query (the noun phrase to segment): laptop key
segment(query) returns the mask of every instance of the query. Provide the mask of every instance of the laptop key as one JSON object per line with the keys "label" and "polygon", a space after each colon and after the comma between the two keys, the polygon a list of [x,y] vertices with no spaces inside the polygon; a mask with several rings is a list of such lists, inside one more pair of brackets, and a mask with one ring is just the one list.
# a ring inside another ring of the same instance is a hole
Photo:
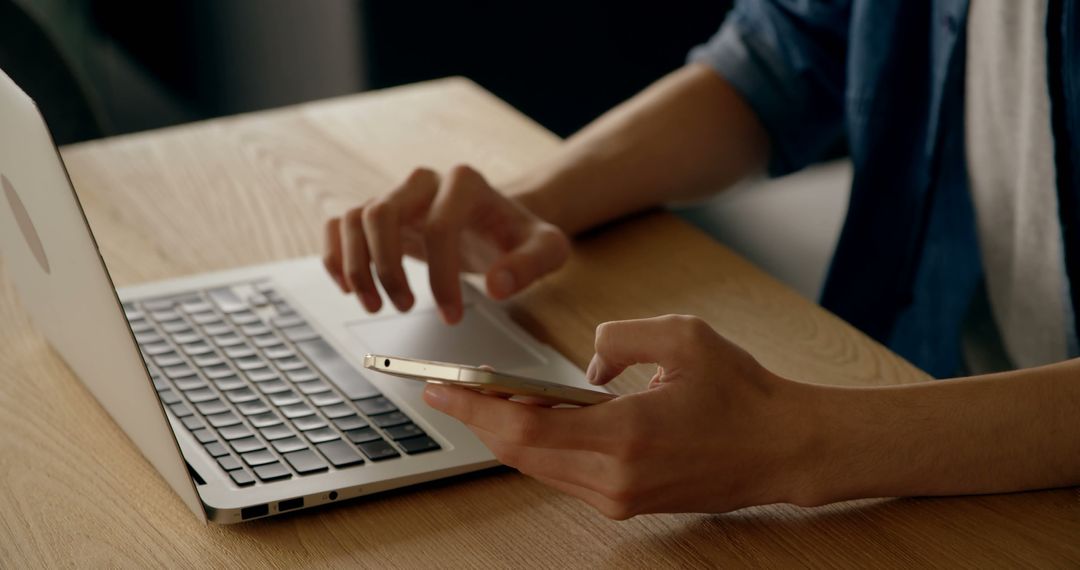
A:
{"label": "laptop key", "polygon": [[381,439],[359,444],[357,445],[370,460],[377,461],[397,457],[400,455],[389,443]]}
{"label": "laptop key", "polygon": [[178,389],[185,392],[206,387],[206,383],[196,375],[193,374],[184,378],[174,379],[174,383]]}
{"label": "laptop key", "polygon": [[155,389],[160,392],[171,388],[167,380],[166,381],[163,377],[153,372],[151,374],[151,379]]}
{"label": "laptop key", "polygon": [[143,308],[148,311],[164,311],[173,309],[177,303],[176,299],[165,298],[167,299],[160,299],[145,301],[143,303]]}
{"label": "laptop key", "polygon": [[200,323],[203,328],[203,332],[208,336],[213,337],[228,334],[233,332],[232,327],[223,321],[219,320],[209,323]]}
{"label": "laptop key", "polygon": [[174,352],[169,352],[157,356],[151,357],[154,363],[161,367],[172,367],[185,363],[184,359],[178,354]]}
{"label": "laptop key", "polygon": [[304,400],[297,393],[290,389],[284,391],[272,393],[268,395],[270,402],[275,406],[281,407],[300,403]]}
{"label": "laptop key", "polygon": [[309,359],[318,369],[350,399],[370,398],[381,394],[373,386],[327,342],[323,339],[318,338],[297,343],[297,347],[303,355]]}
{"label": "laptop key", "polygon": [[182,350],[189,356],[200,356],[214,353],[214,349],[206,343],[197,342],[185,345],[182,346]]}
{"label": "laptop key", "polygon": [[253,432],[245,424],[238,424],[220,428],[218,432],[221,437],[231,442],[235,440],[241,440],[245,438],[249,438],[253,439]]}
{"label": "laptop key", "polygon": [[319,375],[309,368],[306,367],[285,372],[290,381],[298,383],[312,381],[319,379]]}
{"label": "laptop key", "polygon": [[280,424],[282,423],[278,416],[272,412],[268,411],[262,413],[249,416],[249,420],[254,427],[259,428]]}
{"label": "laptop key", "polygon": [[286,438],[272,441],[271,443],[276,450],[283,454],[307,448],[308,444],[299,438],[294,436]]}
{"label": "laptop key", "polygon": [[297,404],[285,405],[280,407],[281,412],[288,418],[292,419],[312,415],[316,412],[305,403],[295,403]]}
{"label": "laptop key", "polygon": [[269,411],[270,409],[265,403],[260,400],[254,400],[256,401],[246,402],[236,405],[239,411],[246,416],[251,416]]}
{"label": "laptop key", "polygon": [[314,443],[319,443],[339,439],[338,433],[329,427],[324,427],[304,432],[304,436]]}
{"label": "laptop key", "polygon": [[400,412],[391,412],[391,413],[375,416],[371,416],[371,421],[380,428],[385,428],[410,422],[411,420],[406,416]]}
{"label": "laptop key", "polygon": [[179,418],[181,418],[192,415],[193,413],[187,405],[183,403],[177,403],[170,406],[171,411]]}
{"label": "laptop key", "polygon": [[241,370],[253,370],[257,369],[268,368],[267,362],[258,356],[253,356],[245,358],[237,359],[233,363]]}
{"label": "laptop key", "polygon": [[296,343],[304,341],[308,341],[320,338],[320,334],[308,325],[304,324],[298,326],[282,329],[282,332],[289,341]]}
{"label": "laptop key", "polygon": [[277,347],[269,348],[264,351],[264,355],[271,360],[278,360],[292,357],[296,354],[293,350],[285,346],[281,346]]}
{"label": "laptop key", "polygon": [[318,444],[316,447],[335,467],[343,467],[353,465],[362,464],[364,460],[360,454],[348,444],[342,440],[338,440]]}
{"label": "laptop key", "polygon": [[220,457],[225,455],[229,453],[227,448],[219,441],[215,441],[204,444],[204,447],[211,456],[215,457]]}
{"label": "laptop key", "polygon": [[266,427],[260,429],[260,433],[268,440],[272,441],[282,439],[289,437],[293,437],[294,433],[287,425],[279,423],[279,424]]}
{"label": "laptop key", "polygon": [[193,300],[183,303],[180,307],[182,311],[189,314],[197,313],[213,312],[213,307],[208,303],[201,300]]}
{"label": "laptop key", "polygon": [[357,429],[352,429],[345,432],[346,437],[352,442],[356,444],[364,443],[381,439],[381,436],[373,429],[369,427],[364,427]]}
{"label": "laptop key", "polygon": [[146,331],[148,332],[136,333],[134,335],[135,339],[138,344],[142,345],[162,342],[164,339],[154,331]]}
{"label": "laptop key", "polygon": [[238,326],[245,326],[255,324],[261,324],[262,322],[258,315],[250,311],[241,311],[229,315],[231,321]]}
{"label": "laptop key", "polygon": [[174,404],[180,402],[181,400],[180,396],[170,389],[166,388],[166,389],[159,392],[159,397],[161,401],[167,405]]}
{"label": "laptop key", "polygon": [[235,484],[242,487],[254,484],[255,481],[253,476],[243,469],[239,469],[228,472]]}
{"label": "laptop key", "polygon": [[241,403],[251,401],[258,399],[258,395],[251,389],[245,386],[237,389],[226,391],[224,394],[229,401],[233,403]]}
{"label": "laptop key", "polygon": [[224,412],[206,416],[206,420],[215,428],[224,428],[230,426],[234,426],[241,424],[241,420],[233,411],[226,411]]}
{"label": "laptop key", "polygon": [[250,466],[254,466],[266,464],[277,461],[276,456],[271,452],[265,449],[247,453],[242,455],[243,461]]}
{"label": "laptop key", "polygon": [[244,344],[244,339],[234,333],[228,333],[223,335],[214,336],[213,341],[218,347],[225,348],[237,346]]}
{"label": "laptop key", "polygon": [[249,437],[230,441],[230,446],[238,453],[245,453],[265,448],[264,446],[259,440],[254,437]]}
{"label": "laptop key", "polygon": [[228,365],[220,365],[204,368],[203,372],[209,379],[217,379],[226,377],[234,374],[233,370]]}
{"label": "laptop key", "polygon": [[260,321],[241,326],[241,332],[247,336],[257,336],[271,333],[272,331],[269,327]]}
{"label": "laptop key", "polygon": [[211,431],[207,429],[199,429],[192,432],[192,434],[200,443],[204,444],[212,442],[218,440]]}
{"label": "laptop key", "polygon": [[185,332],[178,332],[171,335],[172,340],[179,345],[183,345],[201,341],[203,339],[202,335],[189,330]]}
{"label": "laptop key", "polygon": [[222,312],[231,313],[246,310],[249,306],[229,287],[220,287],[206,291],[209,298]]}
{"label": "laptop key", "polygon": [[217,397],[214,392],[207,388],[200,388],[184,392],[189,401],[193,403],[197,403],[207,401]]}
{"label": "laptop key", "polygon": [[265,481],[270,481],[291,478],[291,474],[285,466],[279,462],[275,462],[255,467],[254,470],[260,480]]}
{"label": "laptop key", "polygon": [[268,395],[287,391],[291,391],[290,386],[280,379],[276,379],[256,384],[261,392]]}
{"label": "laptop key", "polygon": [[366,415],[376,415],[396,411],[397,407],[385,397],[381,397],[371,398],[354,402],[359,409]]}
{"label": "laptop key", "polygon": [[354,414],[333,420],[333,423],[340,429],[344,431],[357,429],[368,426],[368,424],[365,420]]}
{"label": "laptop key", "polygon": [[441,449],[438,443],[426,435],[410,438],[397,441],[397,443],[406,453],[411,455]]}
{"label": "laptop key", "polygon": [[133,303],[124,303],[123,305],[125,316],[128,321],[143,319],[145,316],[141,310],[137,309]]}
{"label": "laptop key", "polygon": [[186,321],[178,319],[176,320],[159,323],[163,331],[171,335],[177,333],[191,330]]}
{"label": "laptop key", "polygon": [[229,411],[229,406],[219,399],[214,399],[196,404],[196,408],[202,415],[209,416],[216,414],[221,414]]}
{"label": "laptop key", "polygon": [[293,424],[298,430],[305,431],[324,427],[327,425],[326,421],[316,414],[311,416],[303,417],[293,420]]}
{"label": "laptop key", "polygon": [[129,326],[133,334],[143,333],[153,331],[153,325],[147,321],[143,319],[138,320],[129,322]]}
{"label": "laptop key", "polygon": [[396,441],[413,437],[422,436],[427,434],[417,426],[411,423],[401,425],[389,427],[384,430],[386,434]]}
{"label": "laptop key", "polygon": [[322,408],[323,413],[330,419],[342,418],[347,416],[354,415],[353,408],[346,404],[342,403]]}
{"label": "laptop key", "polygon": [[299,473],[304,474],[324,471],[328,469],[326,462],[310,449],[304,449],[283,454],[286,461]]}
{"label": "laptop key", "polygon": [[263,349],[280,346],[284,344],[277,335],[271,333],[269,334],[256,336],[251,338],[252,343],[257,347]]}
{"label": "laptop key", "polygon": [[329,406],[343,402],[342,398],[333,392],[324,392],[322,393],[312,394],[309,399],[315,406],[322,407]]}
{"label": "laptop key", "polygon": [[225,361],[215,353],[210,353],[194,357],[193,361],[195,365],[201,368],[207,368],[215,366],[220,366],[225,364]]}
{"label": "laptop key", "polygon": [[224,455],[216,458],[220,466],[227,471],[236,470],[234,469],[239,469],[243,466],[238,459],[231,455]]}
{"label": "laptop key", "polygon": [[274,361],[277,368],[283,371],[287,371],[298,370],[302,368],[306,368],[307,364],[303,360],[293,357],[288,357]]}
{"label": "laptop key", "polygon": [[238,344],[224,349],[225,354],[232,359],[238,359],[251,357],[257,355],[256,350],[246,343],[242,344]]}
{"label": "laptop key", "polygon": [[174,321],[180,319],[180,315],[175,311],[170,309],[165,309],[167,310],[153,311],[150,314],[152,319],[158,322]]}
{"label": "laptop key", "polygon": [[261,369],[258,369],[245,371],[244,373],[251,381],[256,383],[268,381],[280,378],[277,372],[268,368]]}
{"label": "laptop key", "polygon": [[139,346],[142,352],[151,357],[171,352],[173,352],[171,345],[165,342],[160,342]]}
{"label": "laptop key", "polygon": [[233,375],[213,380],[214,385],[223,391],[229,391],[238,389],[247,386],[246,382],[234,375]]}
{"label": "laptop key", "polygon": [[185,417],[180,420],[189,431],[193,431],[205,427],[201,419],[194,415]]}
{"label": "laptop key", "polygon": [[331,387],[321,380],[312,380],[314,381],[296,383],[296,387],[305,395],[310,395],[327,392],[331,391]]}
{"label": "laptop key", "polygon": [[271,318],[271,323],[276,327],[284,329],[308,324],[303,318],[294,313],[292,314],[278,316]]}
{"label": "laptop key", "polygon": [[162,368],[165,375],[171,379],[194,375],[196,371],[186,364],[181,364]]}

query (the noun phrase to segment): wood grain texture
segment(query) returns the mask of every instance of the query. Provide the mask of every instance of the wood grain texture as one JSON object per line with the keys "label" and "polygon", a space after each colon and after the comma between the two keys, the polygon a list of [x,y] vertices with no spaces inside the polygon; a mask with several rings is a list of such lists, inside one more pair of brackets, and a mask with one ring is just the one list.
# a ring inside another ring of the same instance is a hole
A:
{"label": "wood grain texture", "polygon": [[[624,522],[609,522],[583,505],[508,470],[496,470],[269,520],[227,527],[199,525],[31,326],[7,279],[0,280],[0,566],[220,567],[229,566],[471,567],[900,566],[1075,566],[1080,563],[1080,494],[1074,489],[986,497],[857,501],[812,509],[768,505],[721,516],[677,515],[645,516]],[[559,140],[467,80],[447,80],[71,146],[62,151],[115,281],[127,284],[317,253],[324,218],[388,189],[417,164],[443,169],[461,161],[473,164],[498,182],[532,167],[557,148]],[[583,367],[591,356],[593,329],[602,321],[669,313],[699,314],[778,373],[810,381],[845,385],[894,384],[927,379],[912,366],[670,215],[652,212],[580,238],[570,265],[507,305],[518,322]],[[621,391],[638,389],[647,378],[640,369],[618,384]]]}

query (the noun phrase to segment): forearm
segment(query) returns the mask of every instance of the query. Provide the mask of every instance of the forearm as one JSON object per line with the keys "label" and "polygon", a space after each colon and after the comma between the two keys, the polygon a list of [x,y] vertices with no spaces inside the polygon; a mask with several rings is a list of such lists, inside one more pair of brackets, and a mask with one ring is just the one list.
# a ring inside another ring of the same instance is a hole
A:
{"label": "forearm", "polygon": [[508,188],[529,209],[571,235],[622,216],[667,202],[694,198],[714,192],[763,167],[768,155],[767,135],[750,108],[726,81],[706,67],[692,64],[670,74],[630,100],[607,113],[567,140],[557,156]]}
{"label": "forearm", "polygon": [[999,374],[897,387],[866,389],[825,388],[820,392],[821,436],[815,444],[818,468],[812,470],[814,503],[861,497],[978,494],[1080,485],[1080,358],[1054,365]]}

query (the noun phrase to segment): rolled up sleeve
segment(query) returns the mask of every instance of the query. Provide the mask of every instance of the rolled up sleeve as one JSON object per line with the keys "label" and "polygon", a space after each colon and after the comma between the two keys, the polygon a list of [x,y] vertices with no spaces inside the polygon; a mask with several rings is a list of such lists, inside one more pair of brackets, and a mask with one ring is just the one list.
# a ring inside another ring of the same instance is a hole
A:
{"label": "rolled up sleeve", "polygon": [[798,170],[816,161],[840,140],[843,132],[845,69],[850,4],[846,2],[815,2],[803,0],[746,0],[738,2],[720,29],[707,43],[697,46],[689,53],[688,62],[707,65],[732,84],[756,113],[770,136],[772,150],[768,167],[769,174],[777,176]]}

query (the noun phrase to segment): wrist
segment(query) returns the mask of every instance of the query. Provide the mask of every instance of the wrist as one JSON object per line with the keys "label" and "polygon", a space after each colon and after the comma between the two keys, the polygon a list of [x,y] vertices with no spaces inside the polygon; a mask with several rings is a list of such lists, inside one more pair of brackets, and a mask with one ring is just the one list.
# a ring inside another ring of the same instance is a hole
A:
{"label": "wrist", "polygon": [[573,235],[563,218],[561,209],[558,202],[550,191],[546,191],[542,188],[525,190],[513,194],[515,201],[531,213],[542,220],[556,226],[568,235]]}

